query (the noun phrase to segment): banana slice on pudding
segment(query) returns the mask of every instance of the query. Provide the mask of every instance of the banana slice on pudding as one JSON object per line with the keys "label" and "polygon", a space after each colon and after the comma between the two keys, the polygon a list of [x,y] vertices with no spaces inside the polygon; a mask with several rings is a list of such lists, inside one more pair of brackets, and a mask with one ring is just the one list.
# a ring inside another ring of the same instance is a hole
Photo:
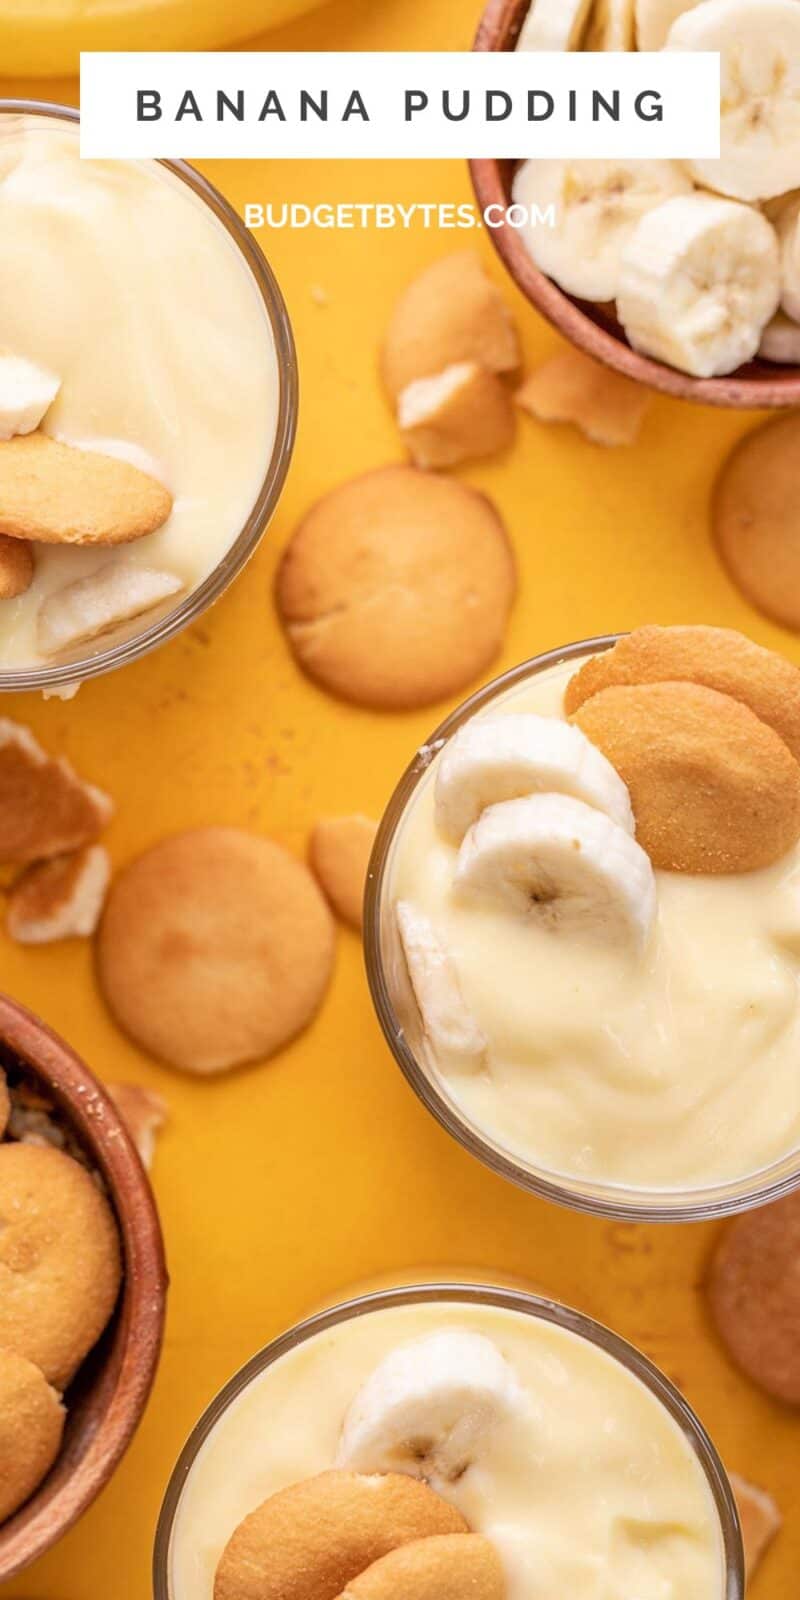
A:
{"label": "banana slice on pudding", "polygon": [[613,766],[578,728],[555,717],[543,717],[531,714],[514,714],[474,720],[463,726],[444,749],[438,763],[435,790],[436,823],[443,833],[458,844],[486,808],[497,803],[541,792],[569,795],[608,815],[631,835],[635,828],[628,790]]}
{"label": "banana slice on pudding", "polygon": [[432,1333],[393,1349],[372,1373],[351,1404],[343,1424],[336,1465],[362,1471],[401,1472],[442,1484],[454,1483],[479,1459],[484,1443],[498,1426],[514,1417],[526,1403],[514,1372],[493,1341],[467,1330],[455,1329]]}
{"label": "banana slice on pudding", "polygon": [[656,913],[656,890],[652,866],[642,847],[618,823],[577,799],[565,795],[541,794],[500,803],[486,810],[461,844],[454,880],[455,891],[464,898],[495,902],[553,932],[585,934],[596,939],[632,942],[641,947],[647,940]]}
{"label": "banana slice on pudding", "polygon": [[58,394],[61,382],[60,378],[22,357],[4,351],[0,356],[0,440],[8,440],[17,435],[30,433],[36,430]]}
{"label": "banana slice on pudding", "polygon": [[185,588],[184,580],[174,574],[122,561],[107,564],[93,572],[47,595],[41,606],[37,622],[37,642],[42,655],[51,657],[86,644],[107,634],[177,597]]}
{"label": "banana slice on pudding", "polygon": [[475,1069],[483,1065],[488,1041],[463,999],[455,963],[426,914],[407,901],[401,901],[396,906],[395,913],[409,976],[426,1035],[438,1060]]}

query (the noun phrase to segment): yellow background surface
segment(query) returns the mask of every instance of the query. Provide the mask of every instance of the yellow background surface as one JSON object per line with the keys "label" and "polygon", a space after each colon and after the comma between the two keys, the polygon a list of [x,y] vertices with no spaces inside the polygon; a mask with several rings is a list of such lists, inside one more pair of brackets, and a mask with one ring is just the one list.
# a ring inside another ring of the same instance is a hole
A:
{"label": "yellow background surface", "polygon": [[[800,1510],[794,1505],[800,1420],[764,1398],[732,1369],[709,1326],[701,1290],[714,1229],[610,1225],[546,1206],[492,1176],[451,1142],[417,1102],[386,1049],[371,1012],[357,937],[341,929],[333,987],[314,1026],[277,1060],[214,1082],[191,1081],[154,1064],[117,1033],[93,981],[91,948],[80,942],[36,950],[0,945],[0,983],[65,1035],[101,1077],[152,1083],[170,1102],[170,1124],[159,1144],[154,1175],[173,1279],[165,1350],[154,1395],[135,1442],[111,1485],[74,1531],[42,1563],[3,1589],[7,1600],[147,1600],[152,1535],[165,1482],[186,1434],[216,1390],[252,1352],[320,1302],[363,1280],[445,1263],[521,1277],[609,1323],[652,1356],[688,1395],[730,1465],[769,1487],[783,1508],[787,1526],[756,1581],[759,1600],[786,1600],[798,1590]],[[310,827],[320,814],[362,810],[378,816],[403,765],[447,707],[406,715],[377,715],[337,704],[300,676],[275,618],[271,589],[278,554],[310,500],[349,475],[403,455],[375,373],[377,343],[395,295],[418,268],[466,239],[417,229],[411,233],[281,232],[260,236],[286,295],[299,349],[302,398],[298,444],[285,496],[261,550],[228,596],[190,632],[131,669],[85,686],[72,704],[21,698],[1,705],[115,797],[118,809],[107,839],[118,864],[171,831],[215,821],[265,831],[302,856]],[[733,441],[756,419],[657,399],[635,449],[603,452],[568,430],[521,421],[516,447],[505,458],[463,473],[495,498],[507,521],[519,564],[521,590],[498,669],[568,640],[648,622],[706,621],[739,627],[800,660],[798,641],[759,618],[729,585],[709,545],[707,507],[711,482]],[[468,174],[459,164],[207,163],[203,169],[240,210],[247,200],[468,200]],[[269,38],[282,48],[454,48],[468,45],[476,16],[463,0],[342,0]],[[512,290],[529,362],[557,347],[557,337]],[[503,275],[484,236],[478,245],[499,280]],[[50,95],[75,101],[75,84],[55,84]]]}

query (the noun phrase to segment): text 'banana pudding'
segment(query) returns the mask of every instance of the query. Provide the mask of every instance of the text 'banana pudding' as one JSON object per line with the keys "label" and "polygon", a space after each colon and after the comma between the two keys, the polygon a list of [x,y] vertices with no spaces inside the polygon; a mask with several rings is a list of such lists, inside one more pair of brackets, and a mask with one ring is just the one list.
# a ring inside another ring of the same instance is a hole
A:
{"label": "text 'banana pudding'", "polygon": [[6,112],[0,120],[0,670],[35,668],[85,659],[163,617],[217,567],[246,524],[266,474],[276,434],[279,382],[274,339],[255,279],[234,242],[208,205],[182,180],[157,162],[81,162],[77,127],[56,118]]}
{"label": "text 'banana pudding'", "polygon": [[369,1310],[310,1336],[251,1380],[217,1420],[188,1471],[172,1530],[169,1564],[169,1600],[464,1600],[564,1600],[564,1596],[648,1600],[691,1595],[692,1600],[723,1600],[725,1585],[721,1526],[702,1464],[667,1409],[634,1373],[588,1338],[537,1316],[491,1304],[459,1304],[440,1300]]}
{"label": "text 'banana pudding'", "polygon": [[414,1056],[464,1122],[502,1153],[539,1174],[670,1196],[747,1179],[791,1157],[800,1143],[800,669],[737,634],[720,628],[642,628],[604,651],[531,672],[463,723],[424,769],[397,827],[386,869],[386,893],[394,908],[396,958],[387,958],[395,1013]]}

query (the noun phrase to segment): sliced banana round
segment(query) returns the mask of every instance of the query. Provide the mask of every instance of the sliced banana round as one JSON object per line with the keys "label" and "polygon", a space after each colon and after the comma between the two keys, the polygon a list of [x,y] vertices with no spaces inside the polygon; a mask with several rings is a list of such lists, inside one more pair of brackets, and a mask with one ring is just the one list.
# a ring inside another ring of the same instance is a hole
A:
{"label": "sliced banana round", "polygon": [[634,21],[634,0],[595,0],[584,39],[584,48],[589,51],[629,51],[634,49],[635,26]]}
{"label": "sliced banana round", "polygon": [[781,305],[787,316],[796,323],[800,322],[800,197],[794,197],[778,211],[775,222],[780,248],[781,282]]}
{"label": "sliced banana round", "polygon": [[514,1417],[527,1402],[513,1370],[493,1341],[465,1329],[453,1328],[428,1334],[392,1350],[371,1373],[344,1417],[336,1465],[358,1471],[375,1472],[397,1471],[442,1484],[457,1481],[478,1458],[486,1441],[497,1426]]}
{"label": "sliced banana round", "polygon": [[407,901],[399,901],[395,908],[395,915],[411,984],[420,1014],[425,1034],[435,1055],[440,1062],[475,1070],[484,1063],[488,1041],[463,999],[455,963],[426,914]]}
{"label": "sliced banana round", "polygon": [[518,169],[512,184],[514,201],[528,208],[554,208],[555,227],[529,226],[518,234],[537,266],[569,293],[590,301],[605,302],[614,300],[618,292],[621,255],[628,239],[644,215],[674,195],[691,194],[692,184],[678,164],[668,161],[553,160],[528,160]]}
{"label": "sliced banana round", "polygon": [[763,331],[777,309],[780,296],[779,250],[775,230],[760,212],[751,207],[703,192],[673,198],[644,217],[627,241],[622,262],[617,300],[618,315],[631,345],[639,351],[696,376],[707,377],[730,373],[757,354]]}
{"label": "sliced banana round", "polygon": [[696,159],[687,164],[699,183],[737,199],[753,201],[781,195],[800,184],[800,6],[796,0],[706,0],[679,15],[668,33],[667,49],[719,52],[721,57],[721,159]]}
{"label": "sliced banana round", "polygon": [[579,47],[591,5],[591,0],[532,0],[519,36],[516,49],[522,51],[571,51]]}
{"label": "sliced banana round", "polygon": [[777,364],[800,365],[800,325],[780,310],[768,324],[763,333],[758,353],[761,358]]}
{"label": "sliced banana round", "polygon": [[585,934],[594,938],[644,945],[654,921],[656,909],[655,879],[649,858],[635,840],[619,824],[579,800],[567,796],[544,794],[504,802],[487,809],[465,837],[459,852],[454,881],[456,892],[464,897],[498,902],[548,930]]}
{"label": "sliced banana round", "polygon": [[47,594],[41,605],[37,620],[37,643],[42,655],[53,656],[89,643],[177,597],[185,588],[185,581],[175,574],[139,565],[131,561],[115,559],[82,577]]}
{"label": "sliced banana round", "polygon": [[500,802],[542,792],[570,795],[607,814],[630,834],[634,833],[634,818],[626,785],[608,760],[576,726],[557,718],[524,713],[474,720],[463,726],[445,748],[438,763],[435,785],[435,810],[437,826],[450,839],[458,844],[487,807]]}
{"label": "sliced banana round", "polygon": [[36,429],[57,396],[60,386],[59,378],[24,358],[0,352],[0,440],[8,440],[16,435],[30,433]]}
{"label": "sliced banana round", "polygon": [[635,0],[636,48],[640,51],[659,51],[665,46],[669,32],[676,19],[686,11],[698,4],[701,0]]}

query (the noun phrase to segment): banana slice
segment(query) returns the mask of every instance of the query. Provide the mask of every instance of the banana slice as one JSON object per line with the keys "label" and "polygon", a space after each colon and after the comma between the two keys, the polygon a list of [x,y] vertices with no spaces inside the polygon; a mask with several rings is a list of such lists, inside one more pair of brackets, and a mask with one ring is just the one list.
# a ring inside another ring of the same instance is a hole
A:
{"label": "banana slice", "polygon": [[780,247],[781,269],[781,304],[788,317],[796,323],[800,322],[800,197],[794,197],[778,211],[775,222]]}
{"label": "banana slice", "polygon": [[629,51],[634,49],[634,0],[595,0],[584,41],[584,49],[588,51]]}
{"label": "banana slice", "polygon": [[797,0],[704,0],[676,20],[668,33],[667,49],[719,52],[721,57],[721,159],[693,160],[687,164],[699,183],[737,199],[753,201],[781,195],[800,184],[800,7]]}
{"label": "banana slice", "polygon": [[800,365],[800,325],[780,311],[768,324],[763,333],[758,353],[761,358],[777,364]]}
{"label": "banana slice", "polygon": [[494,1343],[482,1335],[456,1328],[429,1334],[394,1349],[372,1373],[354,1399],[344,1419],[336,1461],[337,1466],[365,1472],[401,1472],[436,1483],[453,1483],[478,1459],[481,1449],[493,1430],[519,1412],[526,1402],[514,1372]]}
{"label": "banana slice", "polygon": [[458,844],[488,806],[535,793],[548,792],[572,796],[608,815],[629,833],[634,834],[634,821],[627,787],[610,762],[576,726],[555,718],[522,713],[474,720],[465,725],[447,745],[439,761],[435,786],[436,824],[446,836]]}
{"label": "banana slice", "polygon": [[464,1001],[454,963],[427,916],[408,901],[399,901],[394,909],[410,980],[421,1016],[425,1033],[436,1056],[440,1061],[475,1069],[483,1064],[487,1047],[487,1039]]}
{"label": "banana slice", "polygon": [[708,377],[729,373],[756,356],[764,329],[777,309],[780,296],[779,253],[776,232],[769,222],[754,208],[704,193],[673,198],[647,215],[627,241],[621,267],[617,306],[619,318],[632,347],[695,376]]}
{"label": "banana slice", "polygon": [[184,581],[175,575],[121,561],[112,561],[91,574],[49,594],[42,603],[37,620],[37,642],[42,655],[52,656],[86,643],[147,612],[183,591]]}
{"label": "banana slice", "polygon": [[516,49],[523,51],[564,51],[575,50],[579,47],[591,4],[591,0],[531,0],[527,15],[519,36]]}
{"label": "banana slice", "polygon": [[26,359],[9,354],[0,354],[0,440],[8,440],[17,435],[35,431],[60,389],[60,379]]}
{"label": "banana slice", "polygon": [[658,51],[665,47],[672,24],[685,12],[698,4],[701,0],[635,0],[636,48],[640,51]]}
{"label": "banana slice", "polygon": [[520,237],[537,266],[569,293],[586,300],[602,302],[614,300],[618,292],[621,256],[627,241],[643,216],[672,196],[692,193],[692,184],[678,164],[670,161],[530,160],[519,168],[513,180],[513,200],[527,207],[555,207],[556,227],[531,226],[520,231]]}
{"label": "banana slice", "polygon": [[454,881],[457,892],[466,897],[498,902],[547,929],[586,934],[599,939],[645,943],[656,915],[655,876],[648,856],[624,828],[580,800],[568,796],[541,794],[499,803],[483,813],[461,844]]}

